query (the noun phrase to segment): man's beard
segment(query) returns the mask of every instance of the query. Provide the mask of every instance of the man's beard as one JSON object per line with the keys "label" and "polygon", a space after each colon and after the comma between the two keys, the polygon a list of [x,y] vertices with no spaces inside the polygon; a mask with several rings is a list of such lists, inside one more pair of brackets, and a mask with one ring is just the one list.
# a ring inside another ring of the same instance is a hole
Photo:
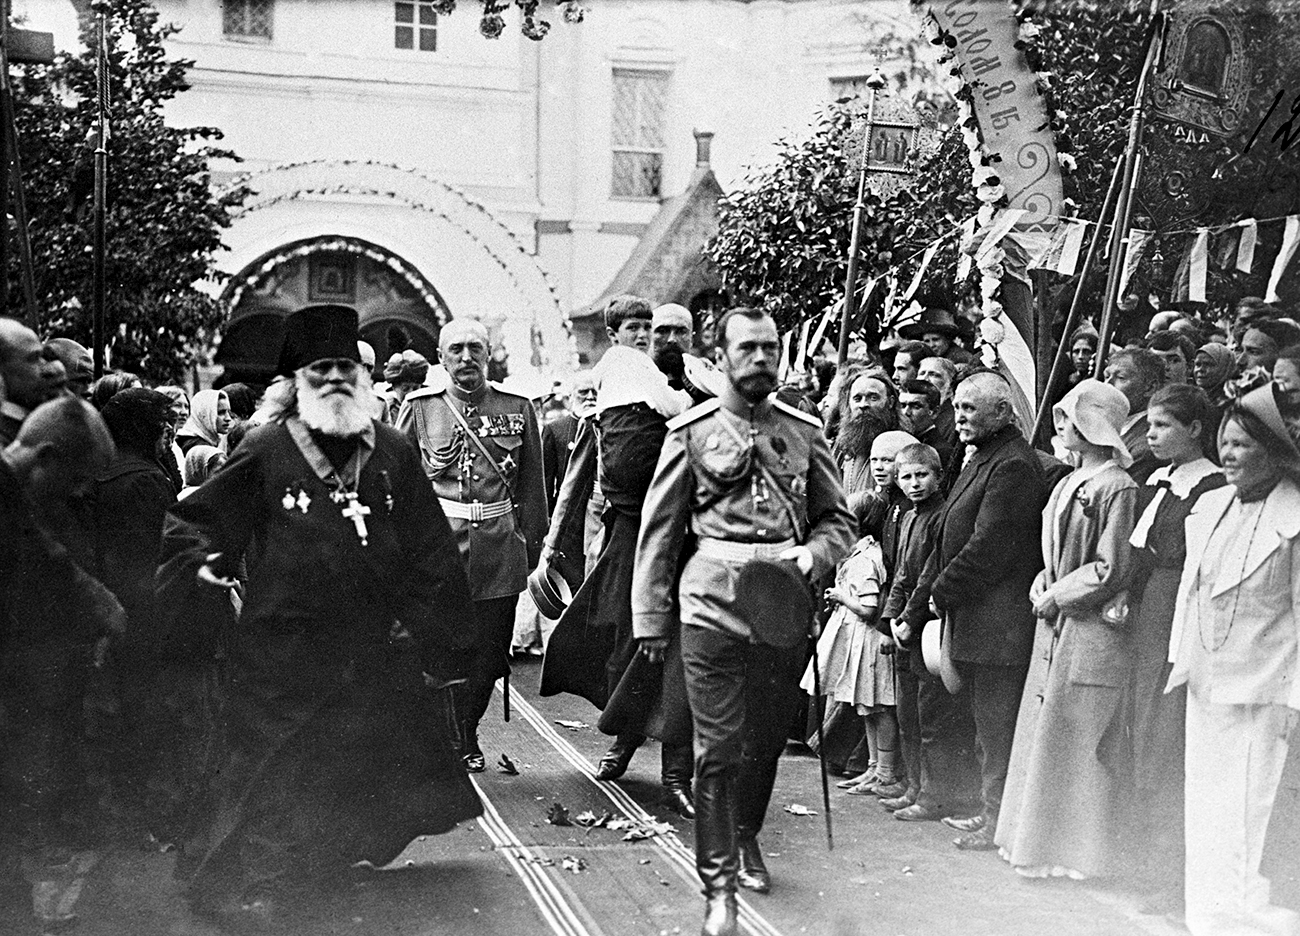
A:
{"label": "man's beard", "polygon": [[310,386],[302,375],[297,376],[297,403],[298,415],[309,428],[327,435],[345,438],[358,436],[370,426],[372,416],[363,401],[370,392],[368,377],[362,373],[351,395],[340,392],[325,393]]}
{"label": "man's beard", "polygon": [[776,375],[770,372],[758,372],[733,379],[733,385],[740,396],[751,404],[759,403],[777,389],[778,383]]}
{"label": "man's beard", "polygon": [[878,435],[893,428],[892,422],[884,415],[870,408],[855,412],[851,411],[846,418],[841,421],[835,444],[836,453],[840,459],[857,457],[864,459],[869,458],[872,444]]}
{"label": "man's beard", "polygon": [[652,351],[652,358],[657,367],[668,378],[670,385],[679,390],[684,384],[684,354],[681,348],[676,345],[667,345]]}

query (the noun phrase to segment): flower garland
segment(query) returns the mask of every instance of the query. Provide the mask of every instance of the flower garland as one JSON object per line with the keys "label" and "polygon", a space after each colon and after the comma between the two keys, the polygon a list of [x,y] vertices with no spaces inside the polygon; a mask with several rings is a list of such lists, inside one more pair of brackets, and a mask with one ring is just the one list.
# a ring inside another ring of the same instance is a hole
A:
{"label": "flower garland", "polygon": [[237,308],[245,290],[256,287],[279,267],[290,261],[304,258],[315,252],[347,253],[361,256],[389,269],[403,278],[413,289],[433,314],[440,325],[446,325],[447,311],[419,274],[412,270],[397,257],[369,246],[342,238],[331,238],[304,243],[288,250],[277,252],[268,258],[242,280],[234,285],[229,298],[229,309]]}

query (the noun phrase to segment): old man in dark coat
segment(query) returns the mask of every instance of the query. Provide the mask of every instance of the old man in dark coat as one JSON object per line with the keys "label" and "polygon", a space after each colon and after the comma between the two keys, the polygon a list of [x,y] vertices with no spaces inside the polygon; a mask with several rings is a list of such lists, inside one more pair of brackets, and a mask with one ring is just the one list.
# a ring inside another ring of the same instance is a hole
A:
{"label": "old man in dark coat", "polygon": [[412,446],[399,433],[369,417],[367,377],[358,364],[356,311],[342,306],[312,306],[288,316],[280,370],[291,378],[267,390],[273,421],[250,432],[226,465],[171,512],[164,540],[160,584],[169,610],[205,595],[225,599],[238,558],[246,558],[248,576],[242,616],[230,641],[230,698],[223,720],[225,752],[178,865],[196,911],[227,920],[270,911],[283,883],[322,884],[358,861],[386,864],[417,836],[442,833],[482,809],[453,751],[441,687],[467,675],[474,643],[466,621],[471,597],[452,533]]}

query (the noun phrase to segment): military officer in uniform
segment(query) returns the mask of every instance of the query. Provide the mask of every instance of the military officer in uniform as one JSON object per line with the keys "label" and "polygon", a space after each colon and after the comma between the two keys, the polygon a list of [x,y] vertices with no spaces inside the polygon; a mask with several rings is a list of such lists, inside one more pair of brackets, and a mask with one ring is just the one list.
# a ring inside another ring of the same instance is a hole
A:
{"label": "military officer in uniform", "polygon": [[[674,599],[680,600],[681,648],[694,731],[697,868],[707,897],[705,935],[736,933],[736,885],[764,892],[771,886],[757,841],[772,790],[778,759],[798,706],[803,653],[771,645],[763,618],[742,611],[738,586],[745,566],[758,560],[782,560],[806,579],[828,574],[853,545],[855,525],[819,421],[774,399],[779,343],[775,321],[762,311],[739,307],[723,315],[717,330],[726,382],[721,396],[693,408],[668,423],[668,432],[643,509],[632,591],[633,628],[643,653],[654,660],[663,654],[675,616]],[[680,552],[689,529],[699,544],[685,564],[674,595]],[[798,620],[796,640],[806,640],[809,618]]]}
{"label": "military officer in uniform", "polygon": [[489,339],[485,328],[477,321],[456,319],[443,327],[439,340],[440,359],[450,378],[450,386],[415,390],[406,397],[394,425],[418,445],[428,475],[455,534],[474,597],[473,622],[476,629],[476,658],[470,679],[454,693],[465,769],[480,773],[486,765],[477,737],[477,728],[489,705],[495,680],[509,674],[508,654],[519,593],[526,588],[528,573],[537,563],[548,523],[539,427],[530,400],[487,383]]}

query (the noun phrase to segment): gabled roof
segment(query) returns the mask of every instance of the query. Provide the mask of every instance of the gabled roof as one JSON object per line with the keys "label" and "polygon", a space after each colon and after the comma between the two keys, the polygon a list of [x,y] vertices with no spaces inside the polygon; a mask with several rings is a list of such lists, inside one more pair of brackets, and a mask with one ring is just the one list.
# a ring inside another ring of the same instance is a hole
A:
{"label": "gabled roof", "polygon": [[678,195],[664,201],[630,256],[596,300],[571,314],[571,318],[583,318],[602,312],[608,300],[618,295],[631,294],[643,297],[655,304],[681,300],[679,293],[704,261],[701,249],[718,232],[718,199],[724,194],[711,168],[704,165],[697,167],[686,189]]}

